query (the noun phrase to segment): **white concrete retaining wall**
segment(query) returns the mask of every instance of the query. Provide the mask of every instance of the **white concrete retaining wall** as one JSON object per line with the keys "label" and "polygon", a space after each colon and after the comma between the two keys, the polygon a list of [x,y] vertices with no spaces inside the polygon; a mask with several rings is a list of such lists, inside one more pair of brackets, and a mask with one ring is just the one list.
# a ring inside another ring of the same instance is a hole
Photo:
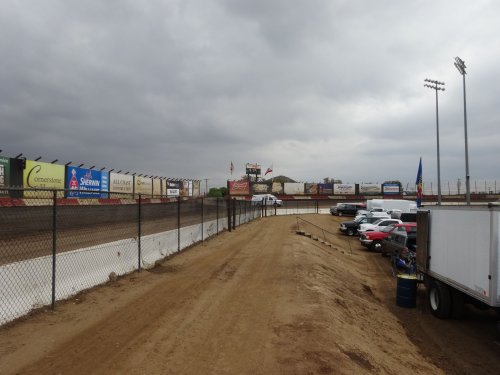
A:
{"label": "white concrete retaining wall", "polygon": [[[120,276],[137,270],[139,261],[138,250],[138,243],[136,238],[130,238],[57,254],[56,263],[56,300],[62,300],[85,290],[108,281],[111,273]],[[26,314],[31,310],[51,304],[52,278],[52,256],[46,256],[0,266],[0,325],[4,324]],[[154,266],[156,261],[164,258],[178,251],[179,247],[178,229],[168,231],[141,237],[141,267],[150,268]],[[217,219],[206,223],[188,226],[180,229],[180,250],[184,249],[200,241],[209,237],[217,233]],[[219,232],[228,227],[227,218],[219,219],[218,228]]]}

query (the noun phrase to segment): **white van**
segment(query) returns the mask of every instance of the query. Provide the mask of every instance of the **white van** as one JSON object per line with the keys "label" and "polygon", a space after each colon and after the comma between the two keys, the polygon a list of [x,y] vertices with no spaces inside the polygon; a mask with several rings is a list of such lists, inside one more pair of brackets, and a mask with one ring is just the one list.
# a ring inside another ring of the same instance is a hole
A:
{"label": "white van", "polygon": [[258,206],[265,204],[269,206],[272,206],[276,204],[278,206],[282,206],[282,200],[276,198],[274,195],[270,194],[256,194],[258,195],[253,195],[251,201],[253,205],[260,205]]}

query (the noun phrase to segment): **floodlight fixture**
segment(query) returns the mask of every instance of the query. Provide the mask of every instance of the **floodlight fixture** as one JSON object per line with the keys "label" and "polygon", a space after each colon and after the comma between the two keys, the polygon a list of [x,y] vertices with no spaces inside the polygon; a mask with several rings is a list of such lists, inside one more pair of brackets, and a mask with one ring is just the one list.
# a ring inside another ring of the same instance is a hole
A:
{"label": "floodlight fixture", "polygon": [[103,167],[99,170],[102,171],[107,168],[105,167]]}
{"label": "floodlight fixture", "polygon": [[80,167],[84,166],[84,163],[83,163],[79,165],[78,164],[78,168],[82,168]]}
{"label": "floodlight fixture", "polygon": [[53,164],[57,162],[59,160],[57,159],[54,160],[50,163]]}
{"label": "floodlight fixture", "polygon": [[33,160],[36,161],[37,161],[41,159],[43,157],[40,156],[35,159]]}
{"label": "floodlight fixture", "polygon": [[69,162],[64,165],[66,166],[70,166],[68,165],[72,164],[72,161]]}
{"label": "floodlight fixture", "polygon": [[21,153],[14,158],[16,159],[20,158],[23,154],[24,153]]}

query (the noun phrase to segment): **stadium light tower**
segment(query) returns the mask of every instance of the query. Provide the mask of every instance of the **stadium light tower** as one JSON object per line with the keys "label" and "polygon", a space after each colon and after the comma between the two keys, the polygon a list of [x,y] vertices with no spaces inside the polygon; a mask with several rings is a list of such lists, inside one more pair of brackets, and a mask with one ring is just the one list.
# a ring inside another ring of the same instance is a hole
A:
{"label": "stadium light tower", "polygon": [[445,91],[445,88],[440,86],[442,86],[446,83],[438,81],[429,79],[426,78],[424,81],[429,83],[424,84],[424,86],[435,90],[436,100],[436,117],[437,151],[437,172],[438,182],[437,180],[438,186],[438,205],[441,205],[441,192],[440,169],[440,158],[439,135],[439,127],[438,104],[438,91]]}
{"label": "stadium light tower", "polygon": [[467,124],[466,99],[466,87],[465,80],[466,70],[465,62],[458,57],[455,57],[455,61],[454,64],[463,78],[463,90],[464,112],[464,124],[465,146],[465,157],[466,179],[466,199],[467,205],[470,205],[470,178],[469,174],[468,151],[468,147]]}

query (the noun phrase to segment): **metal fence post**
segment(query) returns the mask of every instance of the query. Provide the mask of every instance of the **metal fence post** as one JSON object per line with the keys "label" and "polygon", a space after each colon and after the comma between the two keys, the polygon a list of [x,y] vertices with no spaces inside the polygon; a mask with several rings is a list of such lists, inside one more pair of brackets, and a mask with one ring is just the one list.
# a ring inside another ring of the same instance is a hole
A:
{"label": "metal fence post", "polygon": [[201,199],[201,240],[203,243],[204,239],[203,231],[204,229],[204,201],[202,197]]}
{"label": "metal fence post", "polygon": [[231,200],[229,195],[227,198],[227,214],[228,226],[228,230],[230,233],[232,229],[231,220]]}
{"label": "metal fence post", "polygon": [[56,293],[56,262],[57,240],[57,191],[53,189],[53,198],[52,196],[53,201],[52,220],[52,274],[51,307],[52,311],[55,307]]}
{"label": "metal fence post", "polygon": [[137,239],[138,243],[138,271],[142,270],[141,269],[141,208],[142,204],[141,199],[141,194],[139,194],[138,197],[138,235]]}
{"label": "metal fence post", "polygon": [[219,199],[217,196],[216,201],[216,233],[218,236],[219,230]]}
{"label": "metal fence post", "polygon": [[181,204],[180,206],[181,201],[181,197],[179,196],[177,199],[177,222],[178,240],[178,251],[179,253],[181,248],[180,245],[180,222],[181,216],[180,212]]}
{"label": "metal fence post", "polygon": [[236,228],[236,198],[233,198],[233,230],[237,229]]}

